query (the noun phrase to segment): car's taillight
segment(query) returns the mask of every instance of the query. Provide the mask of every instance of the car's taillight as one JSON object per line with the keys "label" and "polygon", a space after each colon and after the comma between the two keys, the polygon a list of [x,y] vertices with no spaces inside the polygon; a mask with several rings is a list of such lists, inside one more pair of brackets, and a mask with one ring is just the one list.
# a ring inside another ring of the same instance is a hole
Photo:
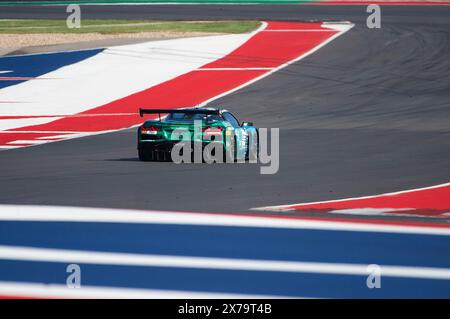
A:
{"label": "car's taillight", "polygon": [[157,134],[161,131],[161,128],[156,126],[144,127],[146,126],[141,126],[141,134],[148,134],[152,135]]}
{"label": "car's taillight", "polygon": [[206,134],[210,134],[214,135],[217,134],[221,134],[224,129],[224,128],[219,126],[215,127],[211,127],[210,126],[202,128],[202,132]]}

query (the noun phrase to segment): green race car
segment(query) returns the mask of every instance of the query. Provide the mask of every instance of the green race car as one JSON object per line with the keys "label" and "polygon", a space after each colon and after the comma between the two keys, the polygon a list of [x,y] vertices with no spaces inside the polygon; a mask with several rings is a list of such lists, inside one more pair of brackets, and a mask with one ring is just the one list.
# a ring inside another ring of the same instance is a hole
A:
{"label": "green race car", "polygon": [[157,114],[158,118],[145,121],[138,129],[138,153],[140,161],[163,160],[171,160],[177,163],[181,157],[185,163],[190,161],[199,162],[229,162],[251,160],[256,160],[258,151],[258,129],[249,122],[240,123],[230,112],[224,109],[206,108],[187,108],[185,109],[140,109],[140,116],[147,114]]}

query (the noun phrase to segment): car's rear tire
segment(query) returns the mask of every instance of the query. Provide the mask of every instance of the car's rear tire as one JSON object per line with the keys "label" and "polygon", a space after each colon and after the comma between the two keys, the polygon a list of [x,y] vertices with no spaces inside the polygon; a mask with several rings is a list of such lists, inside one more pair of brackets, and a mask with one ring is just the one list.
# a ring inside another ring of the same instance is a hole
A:
{"label": "car's rear tire", "polygon": [[151,159],[151,153],[149,151],[142,147],[138,147],[138,156],[140,161],[150,161]]}

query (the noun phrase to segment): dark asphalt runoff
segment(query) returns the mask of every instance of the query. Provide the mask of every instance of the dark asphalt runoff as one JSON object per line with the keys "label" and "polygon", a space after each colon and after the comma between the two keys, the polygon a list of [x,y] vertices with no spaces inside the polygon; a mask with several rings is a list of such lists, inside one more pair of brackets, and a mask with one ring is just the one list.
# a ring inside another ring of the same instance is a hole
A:
{"label": "dark asphalt runoff", "polygon": [[[276,175],[260,175],[260,164],[202,164],[142,163],[137,160],[135,131],[131,130],[0,152],[0,204],[65,205],[170,210],[224,212],[243,212],[253,207],[353,197],[434,185],[450,181],[450,7],[382,7],[382,29],[368,29],[365,24],[367,14],[364,6],[214,6],[83,6],[84,18],[135,19],[220,19],[348,20],[357,24],[353,29],[310,56],[260,81],[217,101],[211,105],[225,107],[236,113],[241,121],[253,121],[258,127],[280,127],[280,168]],[[59,18],[66,16],[63,7],[0,7],[0,18]]]}

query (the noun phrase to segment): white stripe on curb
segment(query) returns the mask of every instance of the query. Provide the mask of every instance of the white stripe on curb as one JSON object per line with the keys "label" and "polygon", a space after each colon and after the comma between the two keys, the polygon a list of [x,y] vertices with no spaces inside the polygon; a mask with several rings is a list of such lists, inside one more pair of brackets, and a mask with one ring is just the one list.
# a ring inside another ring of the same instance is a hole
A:
{"label": "white stripe on curb", "polygon": [[199,213],[190,213],[163,211],[147,211],[116,209],[55,206],[2,205],[1,205],[0,206],[0,221],[35,221],[58,222],[79,222],[112,223],[151,224],[201,225],[216,226],[269,228],[300,229],[333,230],[342,231],[373,232],[433,235],[450,236],[450,227],[438,227],[376,224],[355,222],[329,221],[270,217],[248,216],[225,214]]}
{"label": "white stripe on curb", "polygon": [[47,143],[47,140],[16,140],[8,143],[9,145],[22,144],[40,144]]}
{"label": "white stripe on curb", "polygon": [[[250,271],[289,272],[298,273],[312,273],[366,276],[371,273],[367,269],[368,265],[358,264],[308,262],[261,260],[183,256],[152,255],[85,251],[56,249],[10,246],[0,246],[0,259],[42,262],[75,263],[86,264],[155,267],[211,269]],[[450,280],[450,269],[446,268],[415,267],[403,266],[386,266],[381,267],[381,275],[387,277],[416,278]]]}
{"label": "white stripe on curb", "polygon": [[84,298],[107,299],[266,299],[279,298],[282,296],[260,295],[253,295],[206,292],[183,291],[169,290],[145,289],[111,287],[83,286],[79,288],[69,288],[63,285],[9,282],[3,282],[0,282],[0,296],[17,297],[56,298]]}

